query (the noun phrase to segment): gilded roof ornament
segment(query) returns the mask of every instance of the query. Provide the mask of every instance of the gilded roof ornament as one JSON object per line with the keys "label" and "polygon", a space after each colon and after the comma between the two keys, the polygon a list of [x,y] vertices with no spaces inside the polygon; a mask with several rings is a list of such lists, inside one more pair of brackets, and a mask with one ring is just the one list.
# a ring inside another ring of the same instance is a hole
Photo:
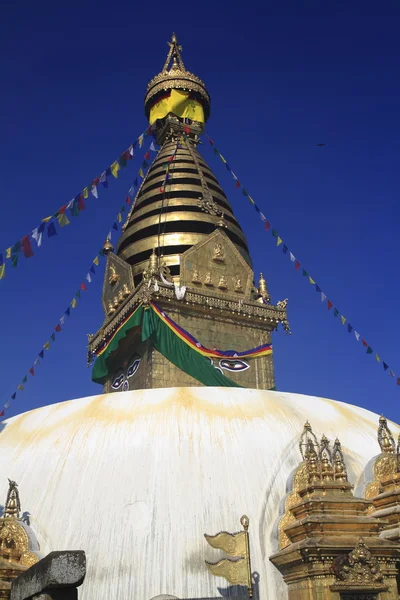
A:
{"label": "gilded roof ornament", "polygon": [[206,121],[210,113],[210,97],[202,80],[187,70],[184,65],[181,54],[182,48],[179,44],[175,33],[172,34],[171,42],[168,42],[169,48],[168,54],[165,62],[162,71],[149,82],[145,99],[145,110],[147,117],[149,117],[151,105],[158,94],[172,89],[193,92],[199,95],[203,105]]}
{"label": "gilded roof ornament", "polygon": [[308,447],[308,442],[311,440],[313,444],[319,452],[319,444],[315,435],[312,430],[310,423],[306,421],[300,440],[299,445],[300,452],[304,461],[306,458],[306,454]]}
{"label": "gilded roof ornament", "polygon": [[3,518],[10,518],[19,519],[20,515],[21,508],[19,494],[18,490],[18,486],[16,482],[8,479],[9,483],[9,487],[8,491],[4,511]]}
{"label": "gilded roof ornament", "polygon": [[382,453],[387,453],[394,454],[396,450],[396,445],[392,434],[389,428],[387,423],[387,419],[382,415],[379,419],[379,425],[377,434],[378,440],[380,447]]}
{"label": "gilded roof ornament", "polygon": [[338,438],[336,438],[333,448],[332,455],[332,460],[334,472],[334,477],[335,481],[344,482],[348,481],[347,475],[347,471],[342,450],[341,448],[341,444]]}
{"label": "gilded roof ornament", "polygon": [[103,246],[103,254],[107,254],[111,252],[114,252],[114,247],[111,242],[109,238],[107,238]]}
{"label": "gilded roof ornament", "polygon": [[332,481],[334,478],[334,472],[332,462],[332,453],[329,446],[329,441],[327,437],[323,434],[320,445],[319,455],[318,457],[320,462],[321,468],[321,476],[323,481]]}

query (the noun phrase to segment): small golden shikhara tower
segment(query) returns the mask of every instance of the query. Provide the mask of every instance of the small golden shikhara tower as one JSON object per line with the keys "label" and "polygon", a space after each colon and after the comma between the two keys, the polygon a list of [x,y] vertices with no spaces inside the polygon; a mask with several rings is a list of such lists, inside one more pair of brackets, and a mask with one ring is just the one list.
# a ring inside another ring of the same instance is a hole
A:
{"label": "small golden shikhara tower", "polygon": [[156,141],[160,148],[139,189],[124,226],[116,251],[108,240],[104,247],[107,259],[102,301],[106,317],[103,326],[94,336],[89,336],[89,356],[100,355],[106,345],[109,351],[101,375],[93,380],[103,384],[105,392],[134,389],[200,385],[199,380],[172,360],[151,336],[144,339],[142,326],[131,327],[122,338],[119,333],[139,303],[145,307],[156,302],[157,309],[185,331],[180,338],[190,334],[197,344],[208,349],[234,350],[238,355],[212,357],[202,356],[208,367],[215,368],[228,384],[268,390],[275,387],[272,355],[254,352],[251,358],[240,356],[241,352],[271,344],[271,334],[281,323],[287,331],[286,299],[275,306],[271,304],[266,282],[262,274],[255,281],[246,238],[220,185],[198,150],[200,137],[210,113],[210,98],[204,83],[185,68],[177,40],[173,34],[163,70],[149,82],[145,99],[145,111]]}

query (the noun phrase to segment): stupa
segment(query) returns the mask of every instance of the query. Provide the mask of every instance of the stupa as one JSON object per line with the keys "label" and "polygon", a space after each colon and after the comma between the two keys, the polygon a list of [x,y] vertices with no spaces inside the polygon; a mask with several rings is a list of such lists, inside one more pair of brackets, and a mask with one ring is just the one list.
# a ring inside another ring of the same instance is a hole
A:
{"label": "stupa", "polygon": [[[115,250],[108,239],[104,247],[107,259],[102,296],[105,320],[89,341],[89,360],[94,361],[93,380],[104,387],[100,395],[52,404],[3,421],[0,433],[0,491],[8,501],[0,527],[0,575],[2,598],[9,599],[10,581],[41,556],[55,550],[85,550],[87,558],[87,577],[79,592],[82,599],[99,600],[106,596],[147,600],[166,598],[214,600],[223,597],[302,600],[323,599],[391,600],[398,597],[400,534],[400,467],[399,426],[349,403],[276,391],[272,354],[272,333],[279,328],[289,329],[286,299],[273,304],[264,274],[254,274],[247,240],[218,181],[199,152],[202,131],[210,113],[210,96],[203,81],[185,69],[178,40],[173,35],[163,70],[148,83],[144,109],[159,150],[137,194]],[[18,483],[30,523],[26,554],[9,552],[15,541],[1,532],[27,528],[19,517],[19,500],[9,500],[7,478]]]}

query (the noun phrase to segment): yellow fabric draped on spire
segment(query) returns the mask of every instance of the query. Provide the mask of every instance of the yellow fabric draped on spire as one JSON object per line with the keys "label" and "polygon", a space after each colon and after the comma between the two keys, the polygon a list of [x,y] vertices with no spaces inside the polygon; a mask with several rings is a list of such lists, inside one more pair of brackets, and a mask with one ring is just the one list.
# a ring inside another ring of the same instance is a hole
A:
{"label": "yellow fabric draped on spire", "polygon": [[203,123],[205,122],[204,111],[202,105],[195,100],[189,98],[189,94],[190,93],[178,90],[171,90],[170,95],[167,97],[160,99],[150,110],[149,122],[151,126],[157,119],[161,119],[171,112],[181,118],[186,118]]}

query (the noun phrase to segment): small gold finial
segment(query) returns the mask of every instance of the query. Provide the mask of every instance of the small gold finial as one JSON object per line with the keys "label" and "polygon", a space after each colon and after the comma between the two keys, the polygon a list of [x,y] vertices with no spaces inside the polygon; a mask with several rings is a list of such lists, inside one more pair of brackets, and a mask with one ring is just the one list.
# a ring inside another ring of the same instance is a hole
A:
{"label": "small gold finial", "polygon": [[21,508],[19,494],[18,490],[18,486],[16,482],[8,479],[9,483],[9,487],[8,491],[4,511],[3,518],[10,518],[19,519]]}
{"label": "small gold finial", "polygon": [[323,482],[334,480],[334,473],[332,463],[332,455],[331,451],[329,447],[329,441],[327,437],[323,434],[321,439],[319,455],[318,459],[319,458],[321,466],[321,474]]}
{"label": "small gold finial", "polygon": [[103,246],[103,254],[107,255],[108,253],[113,252],[114,252],[114,248],[109,238],[107,238]]}
{"label": "small gold finial", "polygon": [[169,70],[175,70],[177,69],[183,72],[187,71],[186,70],[180,53],[183,49],[178,43],[177,37],[175,33],[172,34],[171,42],[166,42],[170,48],[163,68],[163,72],[166,73],[170,64],[172,59],[172,65]]}
{"label": "small gold finial", "polygon": [[258,297],[257,301],[261,303],[269,303],[270,299],[269,292],[268,294],[267,284],[265,279],[262,273],[260,273],[260,277],[258,283]]}
{"label": "small gold finial", "polygon": [[227,225],[225,221],[224,213],[222,211],[221,213],[216,226],[219,228],[227,228]]}
{"label": "small gold finial", "polygon": [[149,259],[148,267],[149,273],[150,275],[154,275],[158,273],[158,258],[156,254],[154,247],[151,255]]}
{"label": "small gold finial", "polygon": [[395,442],[392,434],[387,424],[387,420],[382,414],[379,420],[379,425],[377,434],[378,442],[380,446],[381,452],[386,453],[394,454],[396,450]]}
{"label": "small gold finial", "polygon": [[320,470],[320,464],[315,446],[313,441],[310,437],[307,442],[306,451],[305,449],[304,458],[306,462],[308,471],[308,479],[309,483],[314,483],[320,481],[321,477]]}
{"label": "small gold finial", "polygon": [[311,440],[313,444],[317,449],[319,453],[319,444],[315,435],[312,430],[310,423],[309,424],[308,419],[304,425],[303,431],[300,438],[299,445],[300,452],[304,461],[305,459],[305,454],[307,450],[308,445],[308,441]]}
{"label": "small gold finial", "polygon": [[338,438],[336,438],[333,448],[332,454],[332,458],[334,473],[334,477],[335,481],[344,482],[348,481],[346,465],[345,464],[343,453],[341,448],[341,444]]}

